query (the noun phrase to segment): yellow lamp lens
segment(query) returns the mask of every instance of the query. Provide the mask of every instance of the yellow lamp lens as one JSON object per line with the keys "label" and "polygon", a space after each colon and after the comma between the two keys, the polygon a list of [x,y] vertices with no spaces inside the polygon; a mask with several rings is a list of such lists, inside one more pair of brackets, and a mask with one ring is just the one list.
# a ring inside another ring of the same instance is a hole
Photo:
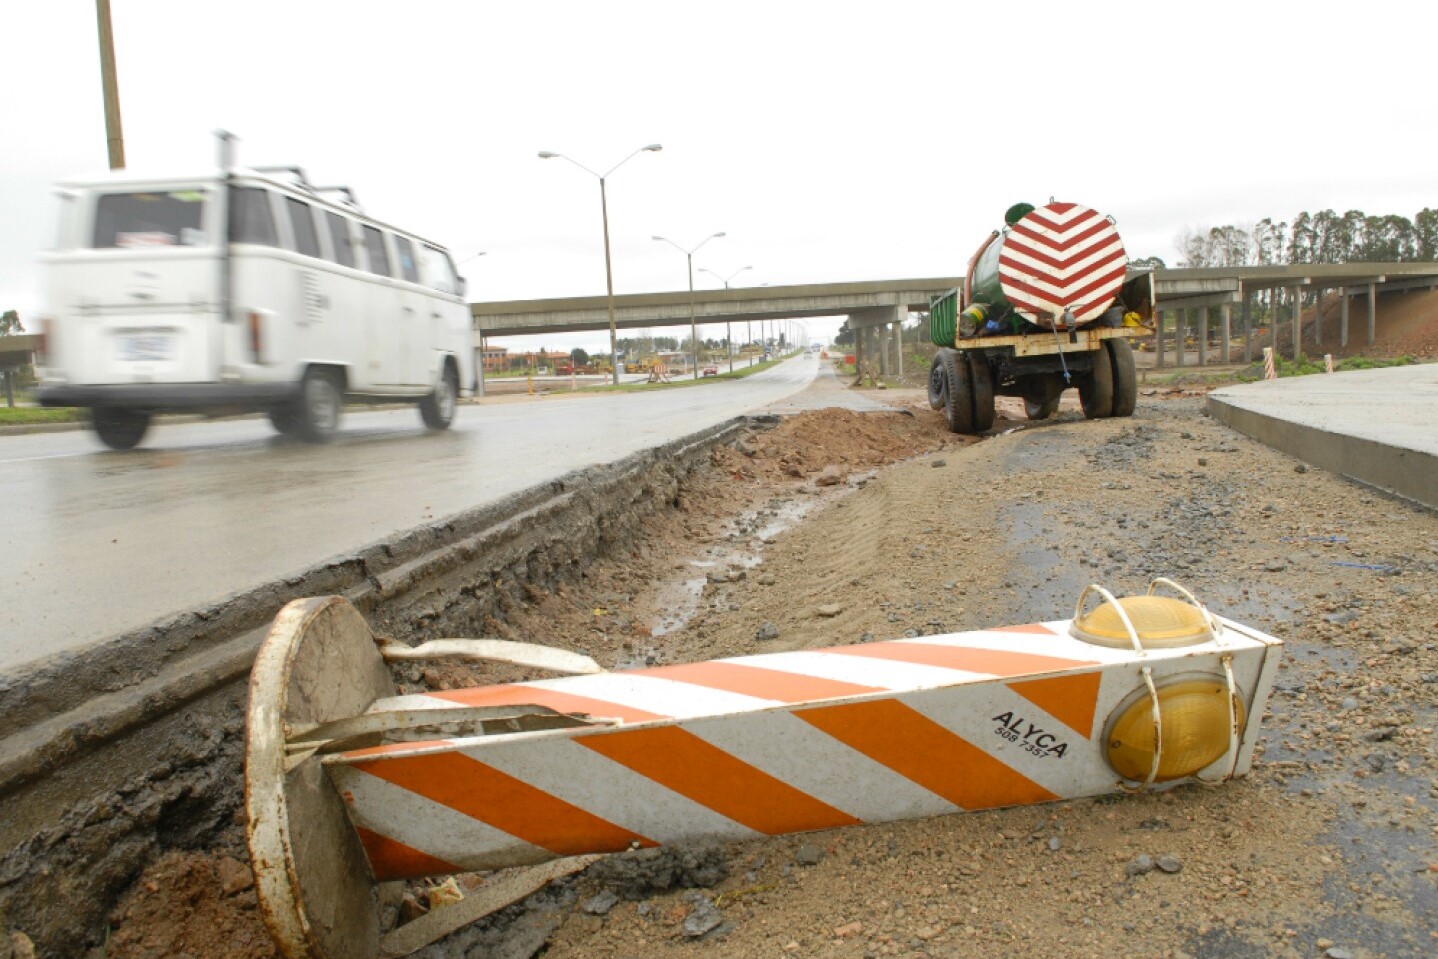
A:
{"label": "yellow lamp lens", "polygon": [[[1118,600],[1145,648],[1169,648],[1206,642],[1214,638],[1209,622],[1200,609],[1175,598],[1150,595],[1124,597]],[[1106,602],[1072,622],[1070,629],[1071,636],[1098,645],[1122,648],[1131,647],[1130,635],[1113,603]]]}
{"label": "yellow lamp lens", "polygon": [[[1230,718],[1227,683],[1222,676],[1174,680],[1157,688],[1162,730],[1162,747],[1156,781],[1163,782],[1191,776],[1224,756],[1230,746]],[[1152,768],[1156,741],[1152,697],[1146,687],[1138,691],[1118,709],[1106,732],[1105,747],[1107,760],[1116,772],[1128,781],[1146,782]],[[1241,697],[1233,696],[1234,717],[1240,729],[1245,721],[1245,708]]]}

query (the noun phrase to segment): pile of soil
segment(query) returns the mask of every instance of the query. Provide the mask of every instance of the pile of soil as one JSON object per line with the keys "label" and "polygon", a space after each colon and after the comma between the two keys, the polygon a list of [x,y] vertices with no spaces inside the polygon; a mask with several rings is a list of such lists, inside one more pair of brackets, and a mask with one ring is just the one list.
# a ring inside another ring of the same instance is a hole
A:
{"label": "pile of soil", "polygon": [[1306,350],[1312,350],[1315,355],[1330,353],[1336,357],[1361,355],[1378,358],[1394,358],[1409,356],[1422,360],[1438,358],[1438,289],[1381,294],[1381,286],[1375,309],[1375,342],[1371,347],[1366,344],[1367,312],[1366,298],[1352,297],[1349,306],[1349,342],[1347,347],[1339,346],[1340,305],[1336,296],[1325,296],[1322,312],[1323,340],[1321,346],[1313,346],[1313,311],[1308,312],[1303,336]]}

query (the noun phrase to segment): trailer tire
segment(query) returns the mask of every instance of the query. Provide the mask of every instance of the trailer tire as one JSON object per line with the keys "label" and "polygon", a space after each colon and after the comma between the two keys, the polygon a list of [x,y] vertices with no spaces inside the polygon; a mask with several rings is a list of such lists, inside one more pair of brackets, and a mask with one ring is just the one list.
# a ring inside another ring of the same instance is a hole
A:
{"label": "trailer tire", "polygon": [[932,362],[927,387],[927,397],[931,409],[937,411],[943,410],[946,404],[947,388],[947,382],[942,357],[944,351],[940,350],[935,356]]}
{"label": "trailer tire", "polygon": [[978,353],[969,353],[968,358],[972,403],[973,432],[982,433],[992,428],[995,416],[995,404],[992,375],[985,357]]}
{"label": "trailer tire", "polygon": [[1130,343],[1125,339],[1106,339],[1106,347],[1110,354],[1113,377],[1113,406],[1112,415],[1116,417],[1131,417],[1136,407],[1138,391],[1135,361]]}
{"label": "trailer tire", "polygon": [[301,386],[301,396],[297,409],[295,434],[309,442],[319,443],[329,441],[337,431],[342,397],[342,390],[336,375],[331,371],[322,367],[312,367],[306,371]]}
{"label": "trailer tire", "polygon": [[446,360],[440,379],[433,392],[420,400],[419,407],[422,420],[428,429],[436,431],[447,429],[454,420],[459,392],[458,383],[458,375],[453,364]]}
{"label": "trailer tire", "polygon": [[1025,387],[1023,397],[1026,416],[1032,421],[1039,421],[1049,418],[1057,410],[1063,390],[1062,380],[1050,376],[1034,377]]}
{"label": "trailer tire", "polygon": [[1089,419],[1106,418],[1113,414],[1114,399],[1113,378],[1113,367],[1109,351],[1105,348],[1094,352],[1092,371],[1080,379],[1079,389],[1081,405],[1085,418]]}
{"label": "trailer tire", "polygon": [[947,393],[944,411],[947,426],[952,433],[973,434],[973,400],[967,363],[961,359],[957,351],[944,350],[939,354],[944,370]]}
{"label": "trailer tire", "polygon": [[151,420],[151,414],[147,411],[96,407],[91,409],[91,423],[98,437],[106,446],[116,450],[128,450],[134,448],[140,442],[147,430]]}

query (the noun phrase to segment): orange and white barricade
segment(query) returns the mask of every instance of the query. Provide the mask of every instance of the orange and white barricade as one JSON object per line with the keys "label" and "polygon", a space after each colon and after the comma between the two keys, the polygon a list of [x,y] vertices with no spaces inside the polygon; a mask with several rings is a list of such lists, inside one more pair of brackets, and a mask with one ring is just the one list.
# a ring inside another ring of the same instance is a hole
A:
{"label": "orange and white barricade", "polygon": [[1278,378],[1276,370],[1274,353],[1272,347],[1264,347],[1263,350],[1265,377],[1266,380],[1272,380]]}
{"label": "orange and white barricade", "polygon": [[[549,878],[583,866],[596,854],[702,839],[735,840],[1227,779],[1247,772],[1281,650],[1278,639],[1210,614],[1194,601],[1149,594],[1119,600],[1092,586],[1079,601],[1075,619],[893,641],[740,657],[606,673],[580,654],[500,641],[442,640],[411,649],[375,639],[356,610],[340,597],[294,601],[278,617],[252,673],[247,762],[247,800],[252,858],[265,917],[288,958],[396,955],[407,926],[381,936],[375,909],[375,882],[549,862],[492,909],[513,902]],[[435,655],[495,658],[574,673],[563,678],[396,696],[384,660]],[[1085,612],[1090,589],[1107,601]]]}

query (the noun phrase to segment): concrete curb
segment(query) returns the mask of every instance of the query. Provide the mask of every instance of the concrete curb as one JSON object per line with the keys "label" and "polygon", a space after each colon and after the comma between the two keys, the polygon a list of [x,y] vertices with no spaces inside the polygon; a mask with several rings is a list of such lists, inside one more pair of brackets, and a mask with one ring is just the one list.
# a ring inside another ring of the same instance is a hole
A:
{"label": "concrete curb", "polygon": [[1438,509],[1438,457],[1426,452],[1302,423],[1274,414],[1244,407],[1238,398],[1210,392],[1206,406],[1214,418],[1256,440],[1320,468],[1433,509]]}

